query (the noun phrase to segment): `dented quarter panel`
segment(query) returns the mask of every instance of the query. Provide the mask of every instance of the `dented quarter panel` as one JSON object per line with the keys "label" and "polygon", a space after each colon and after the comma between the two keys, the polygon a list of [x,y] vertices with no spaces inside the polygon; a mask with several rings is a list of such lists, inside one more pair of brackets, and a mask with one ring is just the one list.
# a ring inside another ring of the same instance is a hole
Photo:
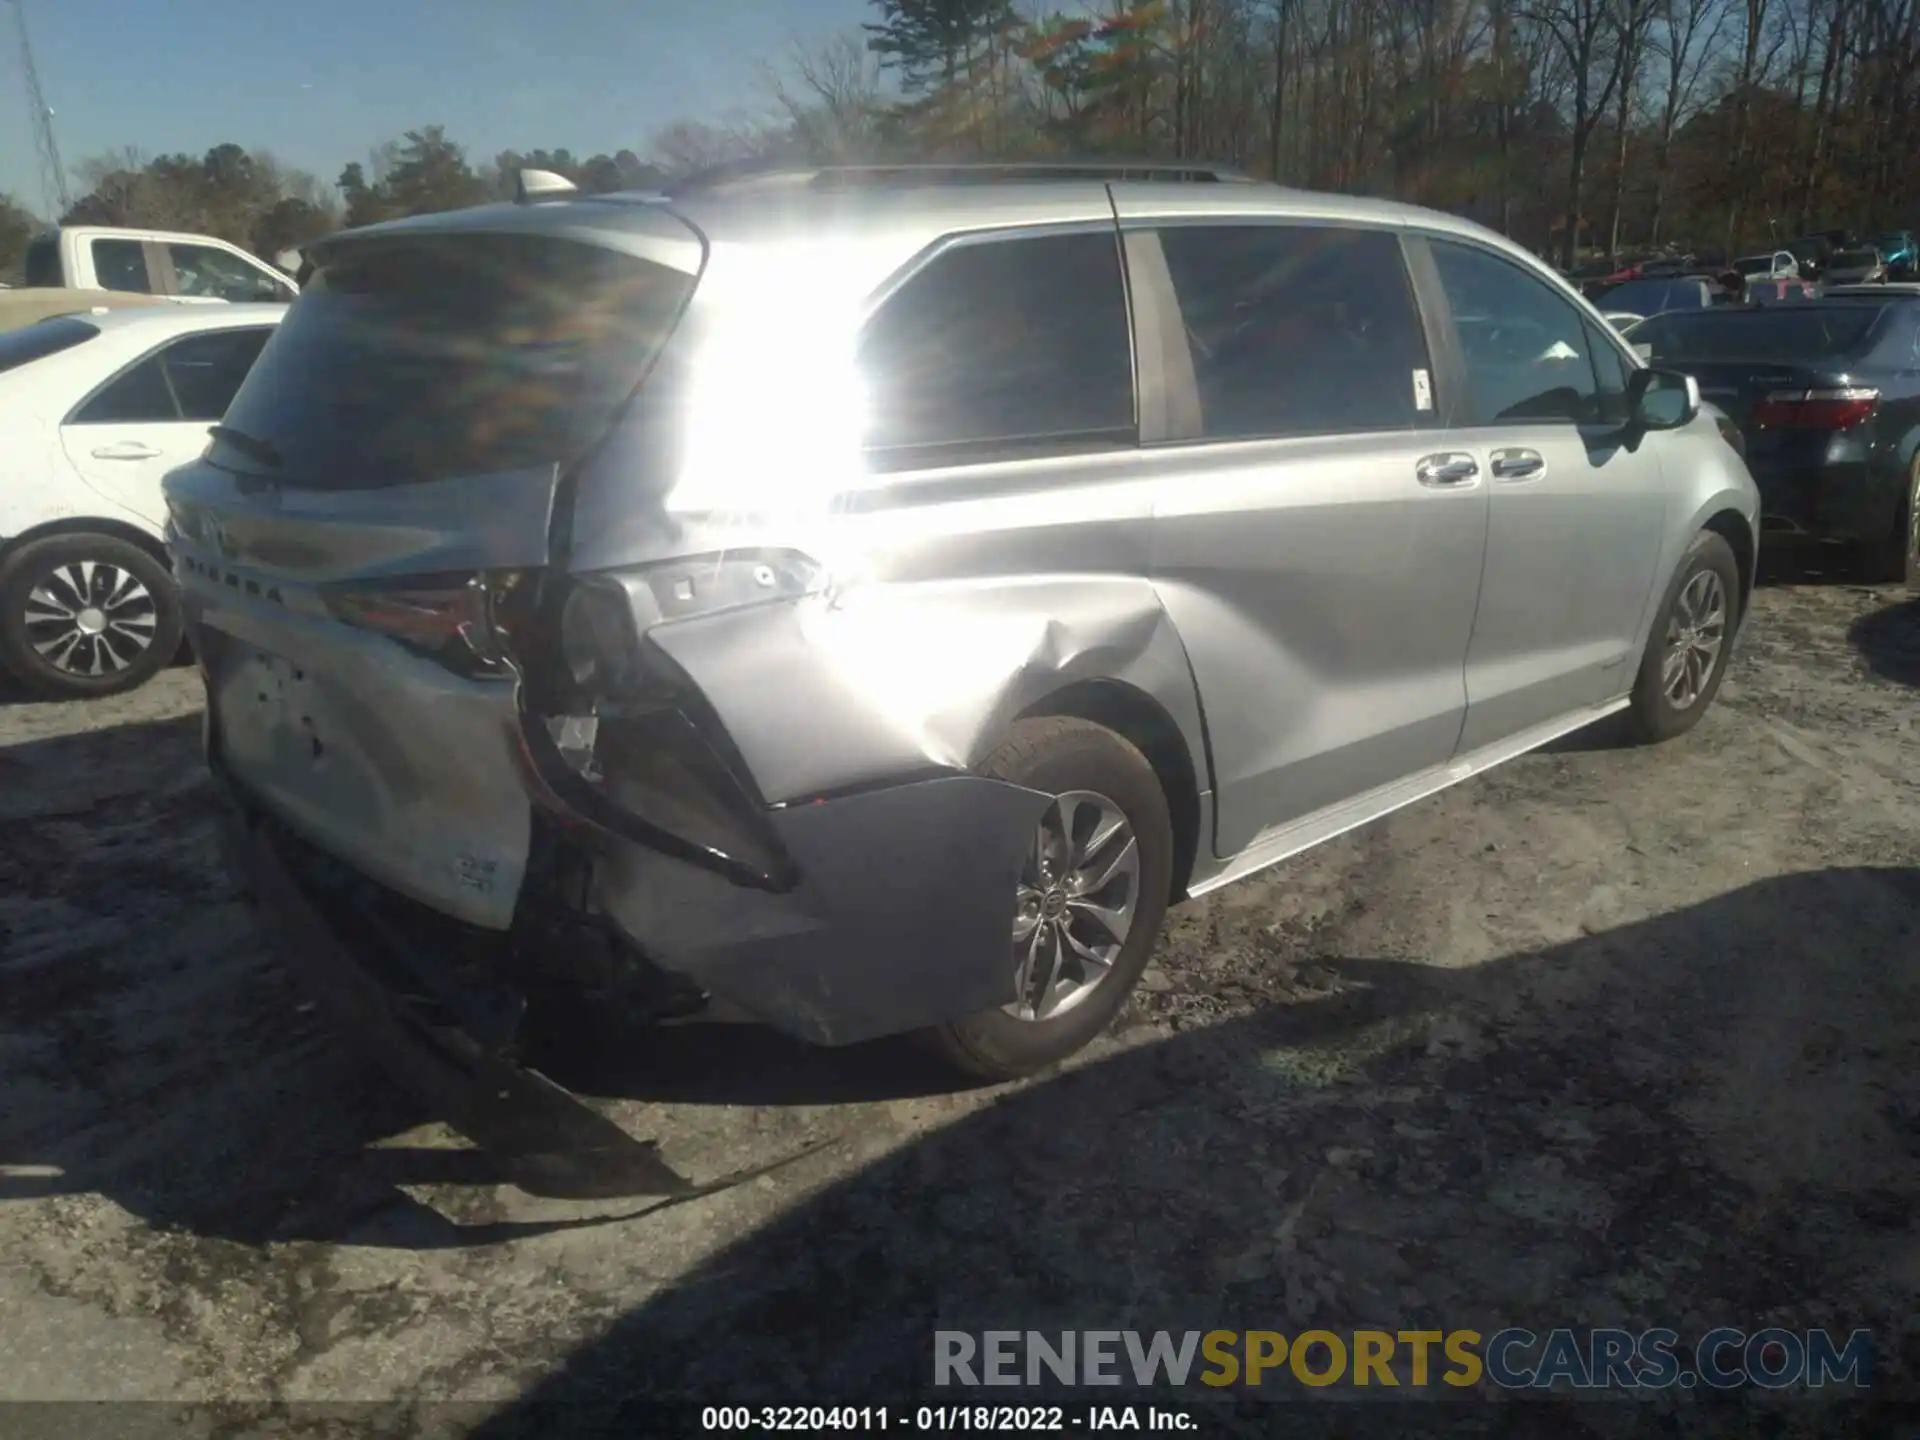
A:
{"label": "dented quarter panel", "polygon": [[815,555],[833,576],[830,593],[795,604],[750,609],[659,625],[650,639],[694,681],[719,717],[765,799],[776,803],[977,762],[1016,718],[1076,681],[1100,680],[1132,687],[1159,704],[1184,738],[1195,775],[1207,772],[1200,706],[1184,650],[1149,579],[1151,501],[1159,460],[1147,451],[993,466],[970,468],[874,479],[866,488],[840,495],[822,515],[761,520],[737,514],[688,516],[674,548],[680,553],[765,543],[789,544]]}
{"label": "dented quarter panel", "polygon": [[869,584],[840,599],[722,615],[658,628],[652,640],[692,678],[718,714],[766,800],[775,804],[943,768],[962,771],[976,763],[1022,713],[1045,708],[1049,696],[1080,680],[1127,684],[1157,701],[1181,730],[1197,774],[1205,774],[1199,710],[1185,655],[1150,583],[1139,577],[1086,577],[1001,585]]}

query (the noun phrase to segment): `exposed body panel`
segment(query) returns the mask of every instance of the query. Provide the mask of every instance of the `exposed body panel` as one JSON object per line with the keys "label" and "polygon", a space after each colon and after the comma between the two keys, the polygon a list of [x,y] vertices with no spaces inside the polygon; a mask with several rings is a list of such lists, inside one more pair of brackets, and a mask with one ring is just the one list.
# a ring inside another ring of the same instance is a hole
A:
{"label": "exposed body panel", "polygon": [[746,1014],[810,1042],[844,1044],[937,1023],[945,1017],[998,1006],[1013,999],[1013,970],[1006,960],[1007,918],[998,900],[1014,887],[1032,829],[1051,797],[991,780],[955,775],[777,811],[773,823],[805,877],[797,892],[775,896],[741,889],[714,875],[635,846],[612,846],[598,873],[596,899],[617,925],[644,943],[650,956]]}

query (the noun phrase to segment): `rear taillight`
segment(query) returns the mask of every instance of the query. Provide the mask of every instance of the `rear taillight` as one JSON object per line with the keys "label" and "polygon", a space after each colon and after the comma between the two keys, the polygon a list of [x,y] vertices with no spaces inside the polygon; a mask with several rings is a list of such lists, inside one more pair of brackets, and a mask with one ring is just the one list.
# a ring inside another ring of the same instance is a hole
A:
{"label": "rear taillight", "polygon": [[791,862],[766,819],[766,807],[718,718],[689,679],[644,634],[665,618],[713,613],[755,603],[801,598],[814,583],[816,569],[802,557],[760,554],[725,558],[713,557],[550,584],[532,613],[497,612],[503,651],[520,671],[520,743],[541,799],[566,818],[710,869],[743,886],[782,891],[796,882]]}
{"label": "rear taillight", "polygon": [[321,587],[320,595],[329,613],[346,625],[388,637],[408,649],[463,673],[503,672],[490,621],[489,591],[484,578],[474,575],[414,578],[388,585],[353,584]]}
{"label": "rear taillight", "polygon": [[1880,391],[1869,388],[1843,388],[1839,389],[1773,392],[1754,407],[1748,422],[1755,428],[1775,429],[1786,428],[1824,430],[1846,430],[1866,422],[1876,412]]}

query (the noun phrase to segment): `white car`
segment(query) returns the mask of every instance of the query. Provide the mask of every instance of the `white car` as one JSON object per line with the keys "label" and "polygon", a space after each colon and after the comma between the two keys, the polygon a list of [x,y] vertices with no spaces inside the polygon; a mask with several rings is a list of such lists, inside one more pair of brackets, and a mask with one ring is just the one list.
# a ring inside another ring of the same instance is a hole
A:
{"label": "white car", "polygon": [[283,303],[90,310],[43,320],[0,334],[0,430],[7,464],[0,471],[0,667],[45,697],[78,698],[120,693],[142,684],[178,654],[183,629],[163,541],[165,507],[160,482],[169,471],[199,457],[231,399],[287,308]]}

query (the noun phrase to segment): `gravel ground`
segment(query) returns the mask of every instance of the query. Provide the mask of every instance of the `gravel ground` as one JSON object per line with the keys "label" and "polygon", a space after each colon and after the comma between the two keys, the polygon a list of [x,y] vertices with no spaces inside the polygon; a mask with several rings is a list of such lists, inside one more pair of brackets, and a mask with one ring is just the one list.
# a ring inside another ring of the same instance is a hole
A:
{"label": "gravel ground", "polygon": [[[677,1030],[573,1076],[696,1181],[790,1159],[740,1187],[666,1207],[546,1202],[494,1182],[482,1157],[415,1113],[328,1035],[269,959],[217,867],[197,757],[199,688],[186,669],[116,702],[0,706],[0,1399],[461,1400],[489,1405],[692,1390],[708,1398],[824,1401],[925,1384],[938,1328],[1550,1328],[1556,1325],[1868,1327],[1879,1337],[1878,1397],[1920,1400],[1920,1243],[1920,600],[1801,577],[1768,588],[1718,704],[1691,737],[1645,752],[1578,736],[1175,913],[1156,964],[1119,1030],[1062,1075],[999,1090],[943,1094],[893,1046],[817,1054],[748,1030]],[[1836,1432],[1809,1401],[1781,1407],[1749,1392],[1691,1410],[1741,1431],[1764,1408],[1795,1430]],[[1554,1429],[1611,1433],[1624,1407],[1590,1404]],[[1627,1410],[1640,1420],[1686,1400],[1670,1392]]]}

